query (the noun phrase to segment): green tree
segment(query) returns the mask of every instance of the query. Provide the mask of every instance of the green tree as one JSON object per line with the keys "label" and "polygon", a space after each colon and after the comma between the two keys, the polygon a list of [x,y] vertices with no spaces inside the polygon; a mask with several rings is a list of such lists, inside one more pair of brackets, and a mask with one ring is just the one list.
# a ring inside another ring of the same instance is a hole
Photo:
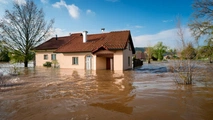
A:
{"label": "green tree", "polygon": [[196,51],[193,46],[191,42],[189,42],[186,47],[185,47],[181,53],[182,58],[185,59],[194,59],[196,56]]}
{"label": "green tree", "polygon": [[1,20],[0,25],[1,30],[2,28],[2,35],[3,39],[8,47],[12,49],[13,56],[20,56],[20,59],[23,60],[25,68],[26,67],[28,67],[28,63],[32,56],[31,52],[31,48],[32,49],[44,40],[49,34],[48,34],[55,20],[51,20],[47,25],[47,23],[44,18],[44,14],[43,10],[38,8],[32,0],[27,0],[26,4],[22,5],[21,5],[14,3],[13,8],[11,11],[7,10],[5,12],[5,17]]}
{"label": "green tree", "polygon": [[189,23],[190,30],[191,28],[192,33],[195,38],[195,39],[198,44],[200,40],[204,40],[199,38],[203,37],[203,36],[207,38],[204,42],[208,44],[202,47],[201,47],[199,52],[201,57],[202,56],[208,57],[210,62],[212,62],[211,59],[211,58],[213,55],[213,46],[212,42],[213,38],[213,13],[213,1],[211,0],[196,0],[193,4],[194,14],[193,12],[193,17],[194,19],[190,25]]}
{"label": "green tree", "polygon": [[1,41],[0,42],[0,61],[3,61],[8,62],[10,59],[8,55],[9,53],[8,49],[6,48],[5,47]]}
{"label": "green tree", "polygon": [[200,56],[206,58],[208,58],[210,63],[212,63],[213,53],[213,41],[210,41],[206,44],[208,45],[202,46],[200,47],[199,52]]}
{"label": "green tree", "polygon": [[160,61],[163,60],[163,54],[166,53],[167,47],[163,45],[163,43],[162,42],[158,42],[153,48],[153,57],[157,58],[159,62]]}
{"label": "green tree", "polygon": [[176,53],[177,55],[177,50],[175,49],[167,49],[167,54],[171,56],[171,58],[177,58]]}

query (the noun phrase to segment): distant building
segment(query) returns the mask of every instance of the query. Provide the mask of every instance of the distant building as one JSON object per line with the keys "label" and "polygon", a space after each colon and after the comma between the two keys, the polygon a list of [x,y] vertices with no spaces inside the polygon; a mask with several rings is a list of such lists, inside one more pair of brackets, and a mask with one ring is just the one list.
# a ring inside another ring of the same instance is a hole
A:
{"label": "distant building", "polygon": [[146,47],[136,47],[135,50],[136,51],[135,54],[135,58],[138,59],[142,60],[146,60],[146,56],[145,51],[146,51]]}

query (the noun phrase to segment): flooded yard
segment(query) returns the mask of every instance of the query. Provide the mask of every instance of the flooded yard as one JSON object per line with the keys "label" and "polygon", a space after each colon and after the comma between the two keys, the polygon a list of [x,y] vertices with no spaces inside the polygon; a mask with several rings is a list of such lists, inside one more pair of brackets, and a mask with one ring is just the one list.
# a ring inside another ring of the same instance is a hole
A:
{"label": "flooded yard", "polygon": [[124,71],[112,71],[106,70],[90,71],[69,69],[39,68],[29,68],[25,70],[23,69],[20,76],[15,76],[8,79],[7,84],[0,85],[0,119],[3,120],[40,120],[44,119],[49,120],[110,120],[116,120],[120,119],[125,120],[142,120],[159,120],[163,119],[182,120],[208,120],[213,119],[213,79],[203,80],[195,80],[192,85],[179,85],[174,82],[173,73],[167,72],[165,65],[149,65],[145,64],[142,68],[138,68],[134,70]]}

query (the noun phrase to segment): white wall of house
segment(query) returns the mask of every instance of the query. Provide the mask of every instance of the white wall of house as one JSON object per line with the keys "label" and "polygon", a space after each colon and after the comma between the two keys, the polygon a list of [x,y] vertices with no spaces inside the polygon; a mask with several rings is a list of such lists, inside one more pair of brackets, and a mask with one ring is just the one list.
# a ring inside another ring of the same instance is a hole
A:
{"label": "white wall of house", "polygon": [[[39,51],[36,51],[36,56],[35,61],[36,59],[36,66],[43,66],[43,64],[49,61],[49,62],[53,61],[51,59],[51,54],[53,54],[53,50],[43,51],[45,50],[41,51],[43,50]],[[47,59],[44,59],[44,55],[47,55],[48,56]]]}
{"label": "white wall of house", "polygon": [[114,52],[113,58],[114,66],[114,70],[123,70],[123,51],[121,50],[116,50],[118,51]]}
{"label": "white wall of house", "polygon": [[[96,56],[95,56],[88,52],[89,53],[53,53],[53,49],[52,51],[36,51],[36,66],[44,66],[42,65],[48,61],[50,62],[52,61],[51,58],[51,54],[56,54],[56,59],[59,64],[60,68],[70,68],[81,69],[85,69],[85,66],[86,62],[85,62],[87,54],[88,55],[92,55],[92,69],[95,70],[96,68]],[[73,64],[73,57],[77,57],[78,59],[78,64]],[[48,59],[44,59],[44,55],[47,55],[48,57]]]}
{"label": "white wall of house", "polygon": [[[106,57],[98,57],[95,55],[93,55],[89,52],[85,52],[87,53],[57,53],[56,56],[56,60],[58,61],[60,68],[70,68],[81,69],[85,69],[86,63],[86,56],[88,55],[92,55],[92,70],[105,69],[106,69]],[[122,70],[131,69],[132,67],[132,53],[131,49],[128,48],[124,50],[118,50],[114,52],[113,59],[113,69],[116,70]],[[51,54],[56,54],[52,52],[54,51],[52,50],[50,51],[37,51],[36,54],[36,66],[43,66],[44,63],[48,61],[51,62]],[[73,57],[77,57],[78,59],[78,64],[73,64]],[[48,55],[48,59],[44,59],[44,55]],[[130,59],[130,61],[127,60]]]}
{"label": "white wall of house", "polygon": [[[87,52],[89,53],[63,53],[57,54],[57,60],[60,66],[60,68],[70,68],[81,69],[85,69],[86,62],[85,59],[86,61],[86,56],[89,55],[91,55],[91,53]],[[78,64],[73,64],[73,57],[77,57],[78,59]],[[94,61],[94,56],[92,55],[93,56],[92,59],[92,67],[93,71],[95,67],[94,64],[95,64]]]}
{"label": "white wall of house", "polygon": [[124,70],[128,69],[132,69],[132,51],[128,49],[125,49],[123,52],[123,68]]}
{"label": "white wall of house", "polygon": [[127,43],[127,47],[124,51],[123,49],[123,66],[124,68],[123,67],[124,70],[128,69],[132,69],[132,49],[130,43]]}

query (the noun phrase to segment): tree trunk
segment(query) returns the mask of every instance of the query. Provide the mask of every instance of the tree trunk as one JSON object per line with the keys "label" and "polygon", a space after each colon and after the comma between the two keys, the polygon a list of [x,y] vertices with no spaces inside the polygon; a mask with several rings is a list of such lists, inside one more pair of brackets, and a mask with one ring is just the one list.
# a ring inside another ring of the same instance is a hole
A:
{"label": "tree trunk", "polygon": [[150,58],[148,58],[148,64],[152,63],[150,62]]}
{"label": "tree trunk", "polygon": [[211,57],[209,57],[209,62],[212,63]]}
{"label": "tree trunk", "polygon": [[25,60],[24,63],[24,67],[28,67],[28,60]]}

